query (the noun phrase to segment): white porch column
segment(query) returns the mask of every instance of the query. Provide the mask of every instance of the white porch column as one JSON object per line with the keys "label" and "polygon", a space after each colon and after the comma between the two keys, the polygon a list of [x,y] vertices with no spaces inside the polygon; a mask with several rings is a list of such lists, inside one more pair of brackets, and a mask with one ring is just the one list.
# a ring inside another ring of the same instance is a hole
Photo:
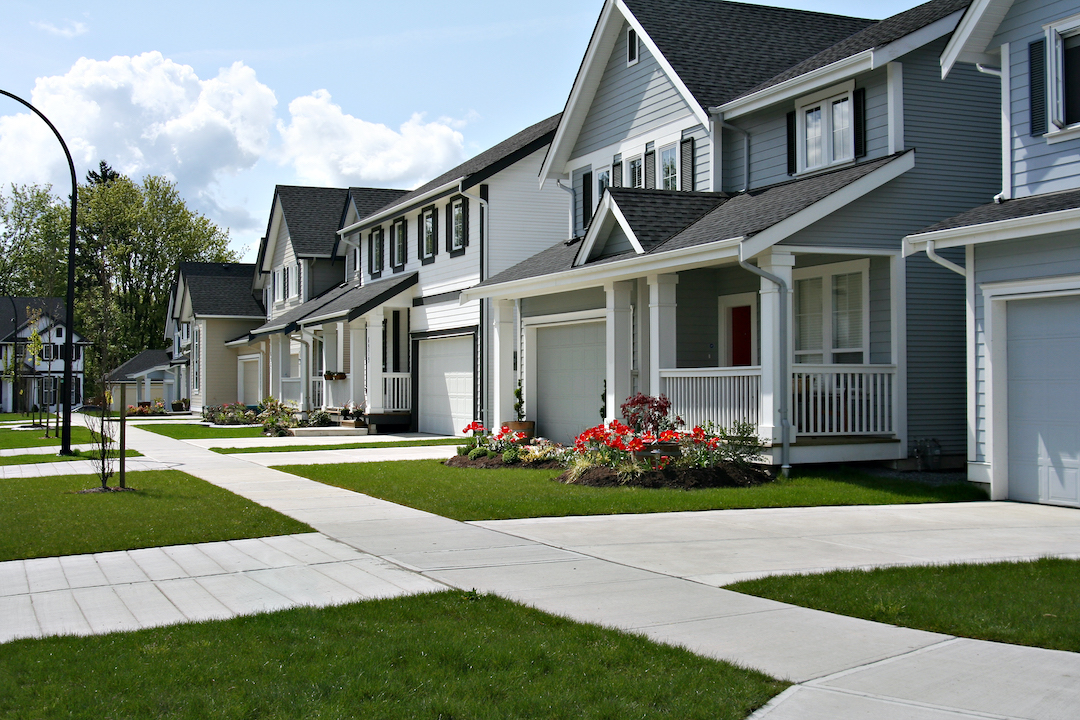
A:
{"label": "white porch column", "polygon": [[[516,386],[513,365],[513,356],[515,343],[514,301],[510,300],[494,300],[492,315],[492,405],[491,426],[497,429],[508,421],[515,420],[513,392]],[[535,398],[527,398],[531,410],[535,410]]]}
{"label": "white porch column", "polygon": [[607,382],[606,415],[606,423],[620,417],[619,407],[630,394],[632,362],[632,326],[631,295],[633,287],[633,281],[622,281],[605,284],[606,303],[606,378]]}
{"label": "white porch column", "polygon": [[649,393],[657,397],[663,392],[660,370],[676,368],[676,292],[678,281],[678,274],[649,275],[647,279],[649,290],[649,375]]}
{"label": "white porch column", "polygon": [[[787,295],[789,327],[779,328],[780,291],[776,284],[762,277],[760,283],[760,313],[761,321],[760,344],[760,358],[762,370],[760,393],[761,401],[759,435],[778,443],[782,441],[780,412],[781,404],[780,390],[788,384],[782,382],[780,348],[781,331],[788,336],[788,357],[793,357],[791,341],[792,337],[791,329],[793,325],[791,294]],[[784,280],[792,291],[792,269],[796,260],[791,253],[773,251],[758,257],[758,267]]]}
{"label": "white porch column", "polygon": [[147,374],[144,381],[145,389],[146,401],[151,402],[153,401],[152,392],[152,384],[151,375]]}
{"label": "white porch column", "polygon": [[368,354],[367,382],[368,392],[366,400],[368,414],[384,413],[383,371],[386,355],[386,350],[383,340],[383,326],[385,318],[385,311],[381,306],[368,314],[368,325],[367,340]]}
{"label": "white porch column", "polygon": [[366,356],[366,322],[362,320],[354,320],[349,325],[350,331],[349,335],[350,341],[350,366],[347,370],[349,387],[349,400],[356,406],[363,406],[365,402],[365,383],[367,368],[365,360]]}

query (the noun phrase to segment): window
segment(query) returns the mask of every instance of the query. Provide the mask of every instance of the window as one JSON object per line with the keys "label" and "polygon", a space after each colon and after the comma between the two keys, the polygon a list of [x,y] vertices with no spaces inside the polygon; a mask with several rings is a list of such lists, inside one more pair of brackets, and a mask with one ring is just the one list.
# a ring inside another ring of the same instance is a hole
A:
{"label": "window", "polygon": [[391,226],[390,231],[390,263],[395,272],[402,270],[406,264],[407,258],[407,229],[406,222],[403,218],[395,221]]}
{"label": "window", "polygon": [[57,339],[62,339],[64,336],[64,329],[61,325],[55,328],[55,335]]}
{"label": "window", "polygon": [[192,375],[191,378],[191,389],[192,393],[197,393],[200,389],[200,373],[201,329],[197,325],[193,332],[193,342],[191,360]]}
{"label": "window", "polygon": [[468,220],[469,216],[469,207],[468,198],[458,196],[452,198],[447,208],[447,222],[448,226],[447,243],[447,249],[452,258],[463,255],[468,244],[469,228]]}
{"label": "window", "polygon": [[849,83],[847,87],[832,88],[804,99],[796,108],[797,163],[796,172],[810,171],[853,160],[856,155],[855,136],[853,85]]}
{"label": "window", "polygon": [[384,231],[382,227],[372,230],[369,236],[369,273],[374,278],[379,277],[384,267]]}
{"label": "window", "polygon": [[665,190],[678,190],[677,164],[678,166],[676,146],[672,145],[660,149],[661,179],[661,188]]}
{"label": "window", "polygon": [[639,59],[639,42],[636,30],[630,28],[627,32],[627,66],[631,66],[637,63]]}
{"label": "window", "polygon": [[825,364],[864,364],[867,360],[867,348],[869,332],[868,287],[869,261],[854,261],[795,270],[794,276],[794,353],[796,363]]}
{"label": "window", "polygon": [[628,165],[629,182],[628,187],[638,188],[642,187],[643,181],[643,167],[642,158],[639,156],[629,160]]}
{"label": "window", "polygon": [[609,167],[596,171],[596,202],[598,203],[603,197],[604,193],[608,187],[611,187],[611,171]]}
{"label": "window", "polygon": [[44,361],[51,361],[53,358],[53,345],[48,343],[42,344],[41,353],[41,359]]}
{"label": "window", "polygon": [[419,217],[418,250],[423,264],[429,264],[434,261],[437,252],[438,226],[437,213],[434,206],[429,206],[422,211]]}
{"label": "window", "polygon": [[290,267],[285,267],[281,269],[282,287],[282,300],[291,297],[290,288]]}
{"label": "window", "polygon": [[[1064,129],[1080,123],[1080,14],[1050,25],[1046,27],[1046,94],[1048,117],[1052,126],[1051,131]],[[1033,78],[1032,96],[1036,95],[1036,85]],[[1037,70],[1037,63],[1032,63],[1033,75]]]}
{"label": "window", "polygon": [[39,387],[38,400],[39,404],[46,406],[51,406],[56,404],[57,400],[58,378],[48,377],[40,378]]}
{"label": "window", "polygon": [[294,295],[302,298],[302,289],[303,267],[302,262],[296,262],[295,271]]}

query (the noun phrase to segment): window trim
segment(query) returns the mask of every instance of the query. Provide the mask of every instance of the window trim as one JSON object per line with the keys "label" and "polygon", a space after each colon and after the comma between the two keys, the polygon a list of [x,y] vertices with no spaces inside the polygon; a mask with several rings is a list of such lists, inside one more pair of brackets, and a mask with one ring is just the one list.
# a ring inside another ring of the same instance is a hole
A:
{"label": "window trim", "polygon": [[371,230],[368,237],[369,247],[369,276],[373,279],[380,278],[385,267],[385,259],[384,246],[385,232],[384,227],[380,226]]}
{"label": "window trim", "polygon": [[[856,144],[855,101],[854,97],[855,87],[854,79],[800,98],[795,104],[796,142],[796,154],[795,175],[812,173],[853,163],[856,159]],[[850,114],[849,132],[850,138],[848,151],[842,159],[833,160],[833,141],[832,108],[835,102],[847,100]],[[807,139],[806,112],[816,107],[820,107],[822,112],[822,164],[808,166],[806,161]]]}
{"label": "window trim", "polygon": [[200,376],[201,364],[200,360],[201,346],[201,328],[197,325],[193,328],[192,339],[192,344],[191,367],[192,371],[190,381],[190,388],[192,394],[200,393]]}
{"label": "window trim", "polygon": [[[870,364],[870,259],[865,258],[856,260],[792,269],[792,291],[798,281],[822,277],[822,327],[821,348],[816,350],[796,350],[795,345],[797,338],[795,331],[796,314],[794,305],[796,297],[792,296],[792,336],[791,351],[794,364],[798,365],[798,356],[821,354],[822,363],[807,363],[813,365],[821,364],[826,365],[848,364],[861,365]],[[858,348],[833,348],[833,314],[835,310],[832,303],[834,276],[857,273],[861,273],[862,307],[861,329],[862,345]],[[835,354],[862,352],[862,363],[836,363],[834,359]]]}
{"label": "window trim", "polygon": [[626,34],[627,42],[626,67],[630,67],[636,65],[640,60],[640,39],[635,28],[629,27]]}
{"label": "window trim", "polygon": [[[434,204],[422,208],[418,216],[417,251],[423,265],[427,265],[433,263],[438,252],[439,228],[438,213]],[[430,253],[428,249],[428,233],[427,222],[429,218],[431,222],[431,244]]]}
{"label": "window trim", "polygon": [[[644,158],[641,153],[624,160],[627,167],[628,182],[624,187],[633,188],[644,188]],[[634,172],[635,162],[637,165],[637,178]]]}
{"label": "window trim", "polygon": [[[680,181],[681,175],[679,166],[680,162],[679,143],[672,143],[661,147],[658,149],[659,165],[659,189],[676,191],[680,190]],[[674,173],[671,178],[671,187],[668,187],[668,179],[665,175],[665,169],[664,158],[665,154],[670,152],[673,160]]]}
{"label": "window trim", "polygon": [[[469,244],[469,214],[470,207],[469,198],[463,195],[455,195],[450,198],[447,205],[447,222],[446,249],[451,258],[463,256]],[[462,215],[462,233],[459,239],[456,232],[457,228],[454,215],[456,207],[461,207]]]}
{"label": "window trim", "polygon": [[390,265],[393,272],[398,273],[403,271],[407,263],[407,230],[408,224],[403,216],[396,219],[391,223],[390,242]]}
{"label": "window trim", "polygon": [[1049,144],[1080,136],[1080,120],[1066,126],[1065,121],[1064,62],[1064,43],[1066,39],[1080,35],[1080,13],[1048,24],[1044,25],[1046,61],[1046,105],[1047,131],[1044,136]]}

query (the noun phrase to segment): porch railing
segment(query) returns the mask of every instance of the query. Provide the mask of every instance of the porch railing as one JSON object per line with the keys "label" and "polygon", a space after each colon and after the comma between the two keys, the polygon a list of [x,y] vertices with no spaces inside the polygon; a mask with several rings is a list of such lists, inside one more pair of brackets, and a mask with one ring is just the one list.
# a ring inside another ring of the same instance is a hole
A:
{"label": "porch railing", "polygon": [[865,435],[894,433],[895,381],[897,367],[889,365],[800,365],[793,367],[792,404],[793,424],[798,434],[813,435]]}
{"label": "porch railing", "polygon": [[384,409],[388,411],[406,411],[411,409],[411,373],[383,373],[383,382]]}
{"label": "porch railing", "polygon": [[299,406],[301,401],[301,394],[302,387],[300,378],[280,378],[281,394],[280,401]]}
{"label": "porch railing", "polygon": [[708,421],[723,427],[731,427],[735,422],[744,421],[757,425],[759,421],[761,367],[734,367],[730,368],[689,368],[660,370],[661,391],[672,403],[671,412],[684,420],[688,429]]}

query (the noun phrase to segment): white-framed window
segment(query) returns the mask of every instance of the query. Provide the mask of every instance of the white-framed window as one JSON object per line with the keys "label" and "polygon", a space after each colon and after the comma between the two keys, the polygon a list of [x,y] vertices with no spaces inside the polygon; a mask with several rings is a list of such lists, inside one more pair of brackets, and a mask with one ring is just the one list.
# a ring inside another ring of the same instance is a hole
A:
{"label": "white-framed window", "polygon": [[596,171],[595,175],[596,191],[594,204],[598,204],[607,188],[611,187],[611,168],[603,168]]}
{"label": "white-framed window", "polygon": [[419,246],[422,261],[429,264],[434,258],[437,252],[438,232],[438,221],[436,209],[433,205],[422,210],[419,225],[420,229]]}
{"label": "white-framed window", "polygon": [[191,379],[191,391],[195,393],[200,391],[200,372],[201,364],[200,360],[201,346],[201,329],[197,325],[193,331],[193,338],[191,360],[191,366],[192,370]]}
{"label": "white-framed window", "polygon": [[407,241],[406,222],[404,218],[396,220],[391,226],[390,231],[390,257],[391,267],[397,271],[403,268],[407,259]]}
{"label": "white-framed window", "polygon": [[53,345],[49,343],[44,343],[42,346],[41,359],[44,361],[51,361],[53,358]]}
{"label": "white-framed window", "polygon": [[627,66],[635,65],[639,60],[640,45],[638,36],[635,29],[629,28],[627,31]]}
{"label": "white-framed window", "polygon": [[628,160],[628,187],[637,188],[643,187],[643,160],[641,156],[637,156]]}
{"label": "white-framed window", "polygon": [[371,231],[369,235],[369,274],[373,277],[379,277],[384,269],[384,231],[382,226]]}
{"label": "white-framed window", "polygon": [[673,144],[660,149],[661,188],[665,190],[678,190],[678,154],[676,146]]}
{"label": "white-framed window", "polygon": [[274,270],[271,276],[271,280],[273,288],[273,298],[274,302],[279,302],[283,300],[283,292],[282,269]]}
{"label": "white-framed window", "polygon": [[1062,130],[1080,123],[1080,14],[1045,26],[1047,54],[1048,53],[1047,84],[1048,117],[1053,129]]}
{"label": "white-framed window", "polygon": [[859,260],[826,265],[794,269],[793,274],[794,354],[796,363],[821,364],[864,364],[868,362],[869,326],[869,260]]}
{"label": "white-framed window", "polygon": [[292,296],[290,290],[290,267],[285,267],[281,269],[282,287],[282,301]]}
{"label": "white-framed window", "polygon": [[59,378],[49,377],[40,378],[38,401],[40,405],[47,406],[55,405],[57,401],[57,394],[59,382]]}
{"label": "white-framed window", "polygon": [[855,154],[853,81],[805,97],[796,103],[797,143],[797,172],[805,172],[853,161]]}
{"label": "white-framed window", "polygon": [[451,253],[458,254],[463,253],[468,242],[468,203],[466,198],[459,197],[452,200],[450,204],[449,233],[449,249]]}

